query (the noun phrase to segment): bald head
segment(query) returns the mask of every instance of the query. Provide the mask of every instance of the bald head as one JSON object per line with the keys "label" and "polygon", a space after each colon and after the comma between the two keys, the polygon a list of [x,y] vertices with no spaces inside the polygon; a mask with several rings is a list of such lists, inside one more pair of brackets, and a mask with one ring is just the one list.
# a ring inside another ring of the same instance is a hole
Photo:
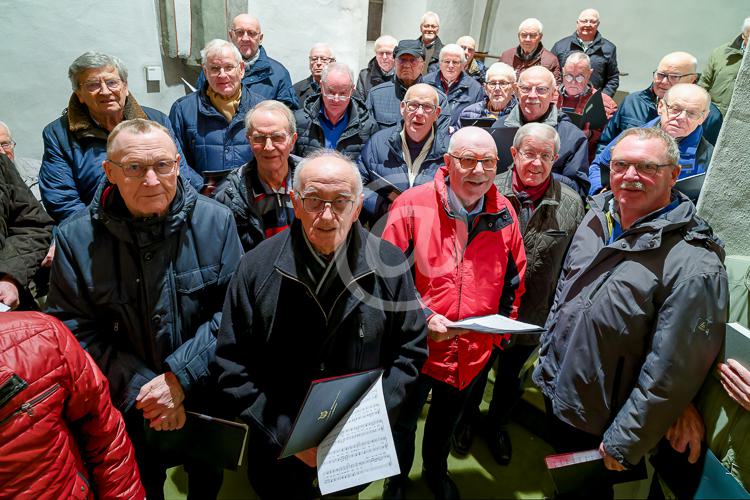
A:
{"label": "bald head", "polygon": [[467,211],[471,211],[490,189],[494,189],[493,181],[496,173],[497,157],[497,150],[494,139],[486,130],[476,127],[463,127],[451,136],[448,151],[444,156],[445,163],[448,167],[451,189]]}
{"label": "bald head", "polygon": [[558,94],[554,75],[547,69],[541,66],[534,66],[527,69],[520,74],[517,87],[517,94],[519,101],[519,107],[524,119],[528,122],[538,121],[547,114],[551,106],[555,105]]}
{"label": "bald head", "polygon": [[679,51],[667,54],[661,60],[654,75],[652,89],[658,98],[663,98],[664,94],[674,85],[678,83],[695,83],[697,76],[697,69],[698,61],[692,54],[685,52]]}
{"label": "bald head", "polygon": [[238,49],[245,60],[254,58],[262,44],[263,36],[259,20],[255,17],[249,14],[240,14],[233,19],[229,28],[229,36],[232,42]]}
{"label": "bald head", "polygon": [[710,96],[706,90],[695,84],[679,83],[674,85],[666,92],[664,98],[658,103],[658,110],[660,118],[660,128],[672,137],[678,140],[689,135],[700,125],[704,122],[708,114],[710,102]]}
{"label": "bald head", "polygon": [[585,9],[580,13],[576,23],[576,35],[583,41],[588,42],[593,40],[597,33],[600,21],[599,14],[595,9],[588,8],[590,9]]}

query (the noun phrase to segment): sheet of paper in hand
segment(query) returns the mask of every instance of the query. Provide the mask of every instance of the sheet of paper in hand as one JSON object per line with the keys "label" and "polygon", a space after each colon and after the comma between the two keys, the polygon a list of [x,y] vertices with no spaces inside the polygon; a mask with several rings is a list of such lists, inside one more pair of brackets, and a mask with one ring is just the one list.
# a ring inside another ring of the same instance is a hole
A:
{"label": "sheet of paper in hand", "polygon": [[448,328],[461,328],[484,333],[501,334],[539,334],[545,332],[544,328],[531,324],[513,320],[498,314],[469,318],[452,323]]}

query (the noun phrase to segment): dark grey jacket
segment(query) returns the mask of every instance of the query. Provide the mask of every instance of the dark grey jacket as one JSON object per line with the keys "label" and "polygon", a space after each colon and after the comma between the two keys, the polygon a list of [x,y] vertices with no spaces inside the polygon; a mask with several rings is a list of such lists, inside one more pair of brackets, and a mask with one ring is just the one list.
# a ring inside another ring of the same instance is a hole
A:
{"label": "dark grey jacket", "polygon": [[608,453],[625,465],[636,463],[655,446],[697,393],[722,344],[728,309],[728,290],[727,275],[722,263],[724,252],[708,224],[697,216],[694,205],[682,194],[672,190],[673,200],[679,199],[676,207],[657,217],[644,216],[610,245],[606,211],[613,194],[608,192],[589,199],[591,208],[576,232],[566,258],[552,308],[541,341],[540,360],[532,378],[550,400],[556,417],[583,431],[600,436]]}

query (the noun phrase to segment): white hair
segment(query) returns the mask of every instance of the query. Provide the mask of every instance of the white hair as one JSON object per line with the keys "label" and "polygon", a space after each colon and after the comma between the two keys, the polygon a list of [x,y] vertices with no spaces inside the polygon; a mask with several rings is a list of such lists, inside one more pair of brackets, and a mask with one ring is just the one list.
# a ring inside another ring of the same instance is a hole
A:
{"label": "white hair", "polygon": [[593,14],[597,21],[599,21],[600,17],[599,12],[595,9],[591,8],[587,8],[587,9],[582,10],[578,17],[579,20],[585,13],[590,12]]}
{"label": "white hair", "polygon": [[576,63],[585,62],[588,67],[591,68],[591,64],[590,57],[585,53],[581,51],[571,51],[565,61],[564,65],[570,63],[574,64]]}
{"label": "white hair", "polygon": [[510,79],[514,82],[516,81],[516,74],[514,69],[509,65],[505,63],[501,62],[496,62],[489,67],[486,72],[486,78],[488,81],[490,77],[497,76],[504,76]]}
{"label": "white hair", "polygon": [[354,195],[358,198],[363,191],[363,184],[361,175],[357,166],[351,159],[337,150],[329,149],[320,149],[315,151],[301,160],[295,169],[293,176],[293,190],[296,194],[301,195],[303,188],[301,180],[301,174],[305,167],[313,160],[324,157],[338,159],[345,162],[351,168],[354,179]]}
{"label": "white hair", "polygon": [[439,17],[437,13],[430,11],[426,11],[422,16],[420,22],[420,26],[425,23],[425,22],[428,18],[432,18],[436,20],[435,24],[440,25],[440,21]]}
{"label": "white hair", "polygon": [[0,121],[0,129],[4,129],[10,138],[12,138],[12,134],[10,129],[8,125],[5,122],[1,121]]}
{"label": "white hair", "polygon": [[323,70],[321,74],[321,84],[327,84],[328,76],[332,73],[343,73],[348,75],[352,86],[356,85],[355,84],[353,73],[350,67],[344,63],[336,62],[332,62],[326,66]]}
{"label": "white hair", "polygon": [[375,40],[374,45],[374,50],[377,51],[378,47],[386,44],[391,45],[395,48],[396,45],[398,45],[398,40],[394,37],[390,35],[383,35]]}
{"label": "white hair", "polygon": [[466,63],[466,59],[464,51],[459,45],[455,44],[445,44],[439,54],[439,61],[442,61],[445,55],[455,55],[459,57],[462,64]]}
{"label": "white hair", "polygon": [[241,63],[243,60],[242,55],[234,44],[222,39],[211,39],[200,52],[201,58],[201,64],[205,66],[209,57],[212,55],[219,53],[225,49],[229,49],[237,64]]}
{"label": "white hair", "polygon": [[519,26],[518,31],[520,33],[524,27],[531,27],[536,28],[541,35],[543,32],[543,25],[538,19],[534,18],[527,18],[521,22]]}
{"label": "white hair", "polygon": [[550,140],[554,142],[554,154],[558,154],[560,149],[560,138],[558,132],[551,126],[545,123],[531,122],[519,128],[513,139],[513,147],[518,151],[523,144],[523,140],[528,136],[534,137],[543,140]]}
{"label": "white hair", "polygon": [[744,21],[742,27],[742,33],[745,33],[750,30],[750,17],[747,17]]}
{"label": "white hair", "polygon": [[318,49],[327,51],[330,55],[331,58],[335,60],[335,56],[333,51],[330,45],[324,42],[316,42],[311,48],[309,53],[312,54],[313,50]]}

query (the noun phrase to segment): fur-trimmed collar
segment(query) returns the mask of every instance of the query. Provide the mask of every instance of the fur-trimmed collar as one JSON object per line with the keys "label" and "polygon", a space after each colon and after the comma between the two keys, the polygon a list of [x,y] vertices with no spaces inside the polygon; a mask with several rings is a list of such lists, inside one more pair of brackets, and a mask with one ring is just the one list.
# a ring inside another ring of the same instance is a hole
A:
{"label": "fur-trimmed collar", "polygon": [[[90,115],[87,107],[79,101],[75,93],[73,93],[69,100],[67,111],[68,128],[70,132],[78,138],[98,138],[106,140],[109,132],[97,125]],[[131,94],[126,99],[124,109],[124,120],[127,120],[136,118],[149,119],[149,118]]]}

